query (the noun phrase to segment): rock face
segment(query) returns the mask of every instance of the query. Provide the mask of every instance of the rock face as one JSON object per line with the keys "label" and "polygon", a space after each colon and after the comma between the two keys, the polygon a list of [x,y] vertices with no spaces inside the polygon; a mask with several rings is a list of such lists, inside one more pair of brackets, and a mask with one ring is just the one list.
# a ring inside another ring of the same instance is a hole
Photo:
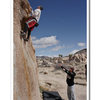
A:
{"label": "rock face", "polygon": [[27,16],[27,14],[25,10],[22,6],[22,2],[26,4],[27,7],[27,4],[29,8],[29,4],[27,0],[14,0],[14,24],[13,22],[14,26],[14,34],[13,32],[14,40],[14,93],[13,91],[14,95],[14,100],[41,100],[40,95],[38,79],[38,72],[36,60],[35,54],[35,50],[32,44],[31,37],[30,40],[28,42],[24,42],[23,40],[24,39],[20,37],[21,25],[21,23],[20,23],[23,17]]}

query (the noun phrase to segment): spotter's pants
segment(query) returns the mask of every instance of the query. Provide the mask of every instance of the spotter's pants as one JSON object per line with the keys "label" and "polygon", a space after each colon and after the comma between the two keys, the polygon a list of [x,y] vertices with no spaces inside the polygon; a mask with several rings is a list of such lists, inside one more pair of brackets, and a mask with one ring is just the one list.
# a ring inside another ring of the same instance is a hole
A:
{"label": "spotter's pants", "polygon": [[74,90],[74,86],[69,86],[67,87],[67,91],[68,99],[71,100],[75,100]]}

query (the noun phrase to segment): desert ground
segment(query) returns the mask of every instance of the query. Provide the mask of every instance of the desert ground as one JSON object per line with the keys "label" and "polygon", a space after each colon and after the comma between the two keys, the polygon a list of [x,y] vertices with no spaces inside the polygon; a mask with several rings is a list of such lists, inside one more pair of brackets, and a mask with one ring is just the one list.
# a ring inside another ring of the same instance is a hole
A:
{"label": "desert ground", "polygon": [[[61,68],[56,69],[55,67],[39,67],[39,79],[40,87],[44,89],[42,90],[53,91],[57,91],[64,100],[68,100],[67,93],[67,87],[66,80],[67,74],[60,69]],[[76,72],[75,83],[74,88],[76,100],[86,100],[87,96],[86,89],[87,89],[85,76],[84,71],[84,66],[83,68],[81,64],[81,67],[77,66],[75,72]]]}

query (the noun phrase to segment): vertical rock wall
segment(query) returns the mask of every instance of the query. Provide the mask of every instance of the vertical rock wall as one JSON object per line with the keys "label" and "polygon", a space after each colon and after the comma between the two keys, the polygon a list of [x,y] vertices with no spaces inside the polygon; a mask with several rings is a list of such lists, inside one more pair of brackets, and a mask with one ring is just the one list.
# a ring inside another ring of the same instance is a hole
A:
{"label": "vertical rock wall", "polygon": [[21,2],[23,1],[24,3],[28,3],[28,1],[26,0],[14,0],[14,22],[13,20],[14,24],[13,22],[14,28],[14,33],[13,31],[14,41],[13,39],[14,43],[13,42],[14,46],[14,74],[13,72],[14,76],[14,100],[40,100],[40,96],[38,80],[38,72],[37,67],[35,54],[35,50],[32,44],[31,38],[28,42],[24,42],[22,38],[20,37],[21,25],[20,21],[21,21],[24,16],[28,16],[27,15],[25,11],[21,6]]}

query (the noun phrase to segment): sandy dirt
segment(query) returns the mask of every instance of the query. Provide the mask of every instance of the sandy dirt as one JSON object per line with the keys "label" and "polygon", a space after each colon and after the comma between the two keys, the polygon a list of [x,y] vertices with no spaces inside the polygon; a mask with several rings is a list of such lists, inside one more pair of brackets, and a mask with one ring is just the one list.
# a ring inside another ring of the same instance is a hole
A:
{"label": "sandy dirt", "polygon": [[[39,80],[40,86],[44,88],[45,90],[52,91],[57,91],[64,100],[68,100],[67,93],[67,89],[66,78],[67,74],[61,70],[55,70],[55,68],[53,67],[39,67]],[[77,75],[76,76],[75,82],[78,83],[74,85],[74,88],[76,100],[86,100],[87,95],[85,94],[87,94],[86,91],[86,80],[84,79],[84,75],[79,74]]]}

